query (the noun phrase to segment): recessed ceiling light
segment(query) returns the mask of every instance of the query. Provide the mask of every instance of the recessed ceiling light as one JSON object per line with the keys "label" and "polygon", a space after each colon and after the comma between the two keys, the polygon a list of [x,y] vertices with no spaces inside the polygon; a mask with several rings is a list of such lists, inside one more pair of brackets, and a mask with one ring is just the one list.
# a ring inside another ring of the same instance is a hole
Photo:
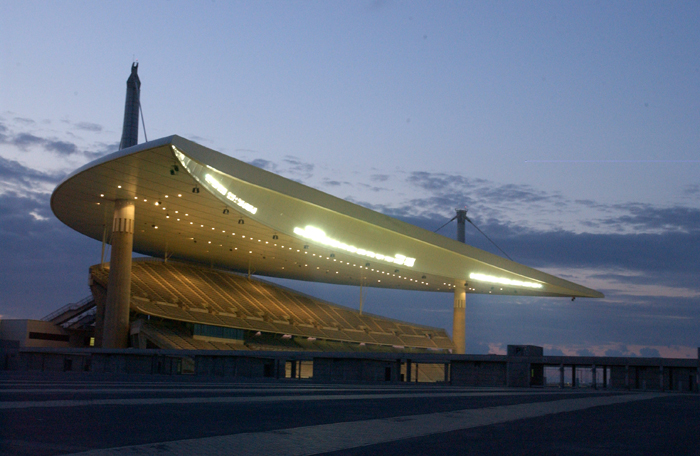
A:
{"label": "recessed ceiling light", "polygon": [[123,187],[120,185],[118,185],[118,188],[120,189]]}

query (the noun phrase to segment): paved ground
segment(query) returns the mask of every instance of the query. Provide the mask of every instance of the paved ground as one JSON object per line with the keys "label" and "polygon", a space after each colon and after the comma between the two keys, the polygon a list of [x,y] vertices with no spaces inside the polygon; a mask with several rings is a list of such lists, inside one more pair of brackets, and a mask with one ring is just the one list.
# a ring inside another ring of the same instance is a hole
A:
{"label": "paved ground", "polygon": [[241,383],[45,381],[0,375],[0,455],[52,455],[73,453],[119,455],[209,454],[214,455],[297,455],[308,454],[357,455],[418,455],[565,454],[569,455],[700,454],[700,396],[689,394],[629,393],[616,391],[480,389],[422,385],[328,386],[289,382],[245,384]]}

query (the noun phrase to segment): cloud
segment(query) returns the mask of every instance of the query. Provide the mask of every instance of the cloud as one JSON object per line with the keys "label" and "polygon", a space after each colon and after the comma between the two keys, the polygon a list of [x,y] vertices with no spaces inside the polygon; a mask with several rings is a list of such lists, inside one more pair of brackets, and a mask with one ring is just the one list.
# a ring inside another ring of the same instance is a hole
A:
{"label": "cloud", "polygon": [[423,171],[411,172],[407,179],[408,182],[426,190],[441,191],[453,190],[457,189],[459,190],[475,188],[481,184],[489,182],[485,180],[477,178],[471,178],[455,175],[451,175],[444,173],[431,173]]}
{"label": "cloud", "polygon": [[385,174],[374,174],[370,176],[370,180],[374,181],[375,182],[384,182],[388,180],[389,180],[390,176]]}
{"label": "cloud", "polygon": [[699,194],[700,194],[700,185],[696,184],[692,184],[694,185],[687,185],[683,187],[683,194],[687,196],[693,196]]}
{"label": "cloud", "polygon": [[640,349],[640,356],[642,357],[653,358],[657,358],[661,357],[659,350],[654,348],[645,347]]}
{"label": "cloud", "polygon": [[10,190],[17,191],[21,193],[30,192],[41,192],[46,193],[63,179],[66,173],[49,173],[36,170],[26,167],[14,160],[7,159],[0,156],[0,191],[6,191]]}
{"label": "cloud", "polygon": [[336,180],[332,180],[325,178],[323,180],[323,185],[325,186],[334,187],[338,187],[342,185],[348,183],[346,182],[341,182]]}
{"label": "cloud", "polygon": [[612,228],[618,231],[633,230],[637,232],[658,232],[677,231],[689,233],[700,232],[700,209],[680,206],[664,207],[656,207],[649,204],[632,203],[624,205],[616,205],[612,207],[625,214],[610,217],[599,221],[598,223]]}
{"label": "cloud", "polygon": [[70,143],[65,141],[53,140],[45,140],[43,143],[44,148],[48,151],[54,152],[60,155],[72,155],[78,153],[78,147],[74,143]]}
{"label": "cloud", "polygon": [[311,163],[307,163],[303,162],[296,157],[292,156],[286,156],[282,161],[289,165],[287,172],[293,175],[296,175],[301,178],[308,179],[312,177],[315,165]]}
{"label": "cloud", "polygon": [[11,138],[9,137],[5,138],[5,143],[9,144],[24,150],[31,146],[40,145],[44,144],[45,140],[34,135],[29,133],[20,133]]}
{"label": "cloud", "polygon": [[68,302],[74,302],[88,295],[89,291],[86,281],[88,266],[99,262],[99,243],[75,232],[62,224],[51,213],[48,194],[35,194],[30,197],[9,192],[0,195],[0,257],[6,266],[0,276],[0,313],[7,318],[40,318]]}
{"label": "cloud", "polygon": [[[21,123],[20,127],[24,127],[22,131],[16,132],[11,131],[6,124],[0,124],[0,144],[4,144],[18,149],[26,153],[31,149],[38,148],[46,152],[62,157],[80,156],[90,159],[98,158],[108,152],[112,152],[118,149],[118,143],[98,143],[83,149],[78,143],[47,136],[33,132],[24,130],[28,126],[33,126],[35,122],[25,119],[15,118],[14,121]],[[90,131],[98,132],[102,131],[102,127],[96,124],[82,122],[75,125],[77,128]],[[70,131],[65,132],[68,136],[75,137]],[[109,147],[108,151],[105,147]]]}
{"label": "cloud", "polygon": [[79,122],[75,124],[76,128],[87,131],[96,132],[100,132],[104,129],[101,125],[89,122]]}
{"label": "cloud", "polygon": [[255,159],[247,163],[260,168],[264,169],[268,171],[275,172],[277,169],[277,165],[274,163],[270,161],[262,159]]}

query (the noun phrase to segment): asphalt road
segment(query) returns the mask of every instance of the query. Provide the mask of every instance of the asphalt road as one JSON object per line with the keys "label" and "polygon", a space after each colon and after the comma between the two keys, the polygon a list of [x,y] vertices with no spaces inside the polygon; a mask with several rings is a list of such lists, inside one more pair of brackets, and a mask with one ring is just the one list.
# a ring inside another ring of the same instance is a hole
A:
{"label": "asphalt road", "polygon": [[545,389],[493,389],[422,385],[318,385],[291,380],[272,383],[212,383],[161,381],[45,381],[2,374],[0,378],[0,455],[116,454],[143,455],[159,454],[250,455],[288,454],[369,455],[439,455],[548,454],[557,455],[700,454],[700,396],[695,394]]}

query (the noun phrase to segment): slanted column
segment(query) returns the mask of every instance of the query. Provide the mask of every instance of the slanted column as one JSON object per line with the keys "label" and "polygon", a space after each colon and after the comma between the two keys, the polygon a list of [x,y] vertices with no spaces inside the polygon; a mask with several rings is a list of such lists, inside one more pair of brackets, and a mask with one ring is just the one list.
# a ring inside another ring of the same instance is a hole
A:
{"label": "slanted column", "polygon": [[128,347],[129,329],[129,318],[131,287],[131,274],[135,208],[133,202],[128,200],[115,200],[111,245],[110,267],[106,302],[104,312],[104,326],[101,347],[115,349]]}
{"label": "slanted column", "polygon": [[466,291],[463,285],[457,285],[454,290],[454,302],[453,325],[453,339],[456,354],[464,354],[466,350],[466,315],[465,311],[466,301]]}

